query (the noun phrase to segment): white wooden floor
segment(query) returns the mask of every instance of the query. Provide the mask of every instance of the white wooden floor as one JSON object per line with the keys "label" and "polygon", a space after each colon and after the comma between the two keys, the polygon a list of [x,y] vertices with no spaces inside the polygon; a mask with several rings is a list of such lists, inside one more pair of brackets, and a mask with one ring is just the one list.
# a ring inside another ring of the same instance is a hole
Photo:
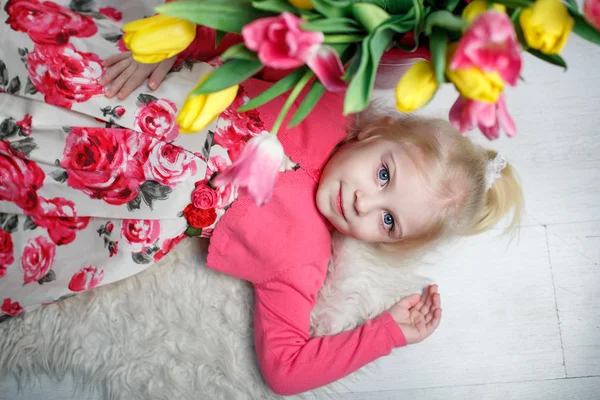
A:
{"label": "white wooden floor", "polygon": [[[350,386],[341,398],[357,400],[428,399],[577,400],[600,399],[600,293],[595,287],[600,284],[600,109],[600,49],[573,37],[564,53],[569,65],[568,73],[527,56],[523,75],[526,81],[515,90],[509,90],[508,106],[519,127],[518,137],[511,140],[504,139],[492,144],[494,148],[500,149],[520,172],[526,194],[527,212],[519,236],[513,240],[500,236],[498,231],[462,241],[438,256],[435,265],[424,267],[423,273],[437,280],[443,300],[444,316],[438,333],[424,343],[398,350],[378,363],[379,372],[376,378],[364,379]],[[13,380],[0,379],[0,399],[72,399],[72,382],[54,383],[46,379],[36,386],[18,394]],[[453,90],[446,87],[425,111],[444,117],[455,98]],[[76,397],[97,400],[98,396]]]}

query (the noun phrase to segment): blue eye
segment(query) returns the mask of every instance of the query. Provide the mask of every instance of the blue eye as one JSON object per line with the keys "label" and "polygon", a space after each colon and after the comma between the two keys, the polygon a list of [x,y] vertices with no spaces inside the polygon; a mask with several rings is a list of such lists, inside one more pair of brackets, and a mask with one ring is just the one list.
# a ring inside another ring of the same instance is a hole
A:
{"label": "blue eye", "polygon": [[392,230],[394,226],[394,220],[393,216],[389,213],[385,212],[383,218],[383,223],[385,228],[389,230]]}
{"label": "blue eye", "polygon": [[382,167],[379,171],[378,175],[380,180],[384,183],[387,183],[389,180],[389,172],[387,168],[383,167]]}

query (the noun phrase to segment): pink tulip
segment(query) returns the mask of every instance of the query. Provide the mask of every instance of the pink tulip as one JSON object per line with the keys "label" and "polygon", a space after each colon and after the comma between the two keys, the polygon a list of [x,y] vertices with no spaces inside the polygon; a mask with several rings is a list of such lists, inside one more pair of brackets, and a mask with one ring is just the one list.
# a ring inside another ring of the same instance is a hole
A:
{"label": "pink tulip", "polygon": [[315,74],[326,89],[332,92],[342,92],[347,88],[347,83],[342,78],[345,72],[341,61],[338,54],[331,46],[321,45],[313,56],[307,60],[307,65]]}
{"label": "pink tulip", "polygon": [[600,30],[600,0],[585,0],[583,9],[585,20],[598,30]]}
{"label": "pink tulip", "polygon": [[499,138],[500,128],[510,137],[516,136],[516,126],[513,120],[508,113],[505,101],[505,97],[503,92],[496,103],[490,104],[469,99],[460,96],[452,107],[449,114],[449,118],[452,124],[464,134],[472,130],[476,125],[489,140],[494,140]]}
{"label": "pink tulip", "polygon": [[324,37],[323,32],[314,32],[301,30],[300,24],[305,21],[287,11],[276,17],[269,17],[258,19],[247,25],[242,30],[242,35],[247,48],[258,53],[258,58],[265,66],[277,69],[292,69],[307,64],[327,89],[331,91],[343,91],[346,87],[346,82],[342,80],[344,69],[337,52],[329,46],[323,45]]}
{"label": "pink tulip", "polygon": [[267,132],[263,132],[249,140],[236,160],[226,169],[217,175],[213,181],[214,185],[221,186],[232,184],[239,186],[240,190],[248,193],[254,200],[257,205],[260,206],[269,201],[272,195],[279,172],[284,159],[284,152],[281,144],[276,137]]}
{"label": "pink tulip", "polygon": [[514,27],[509,17],[504,13],[493,11],[488,11],[478,16],[467,29],[459,43],[450,64],[450,69],[467,69],[476,67],[485,72],[497,72],[510,85],[515,86],[519,78],[522,66],[521,46],[518,41]]}

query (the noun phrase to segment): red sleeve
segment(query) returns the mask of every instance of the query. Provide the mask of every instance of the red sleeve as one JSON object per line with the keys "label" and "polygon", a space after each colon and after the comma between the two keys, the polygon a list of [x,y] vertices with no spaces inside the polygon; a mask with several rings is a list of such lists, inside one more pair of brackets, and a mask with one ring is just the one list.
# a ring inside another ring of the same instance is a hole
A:
{"label": "red sleeve", "polygon": [[269,281],[255,285],[256,292],[255,309],[255,342],[259,363],[264,377],[271,389],[276,393],[282,395],[298,394],[334,382],[382,356],[389,354],[393,348],[406,345],[405,337],[395,321],[387,312],[357,328],[334,336],[317,337],[313,338],[309,337],[310,316],[318,292],[324,280],[325,272],[323,266],[309,266],[293,268]]}

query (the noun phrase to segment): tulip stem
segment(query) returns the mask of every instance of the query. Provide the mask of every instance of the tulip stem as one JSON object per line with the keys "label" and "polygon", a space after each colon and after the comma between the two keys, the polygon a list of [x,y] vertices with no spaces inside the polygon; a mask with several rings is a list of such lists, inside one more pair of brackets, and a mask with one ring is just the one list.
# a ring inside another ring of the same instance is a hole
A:
{"label": "tulip stem", "polygon": [[292,105],[303,89],[309,81],[314,75],[312,71],[308,70],[300,79],[288,97],[271,129],[270,134],[276,135],[283,122],[284,119]]}

